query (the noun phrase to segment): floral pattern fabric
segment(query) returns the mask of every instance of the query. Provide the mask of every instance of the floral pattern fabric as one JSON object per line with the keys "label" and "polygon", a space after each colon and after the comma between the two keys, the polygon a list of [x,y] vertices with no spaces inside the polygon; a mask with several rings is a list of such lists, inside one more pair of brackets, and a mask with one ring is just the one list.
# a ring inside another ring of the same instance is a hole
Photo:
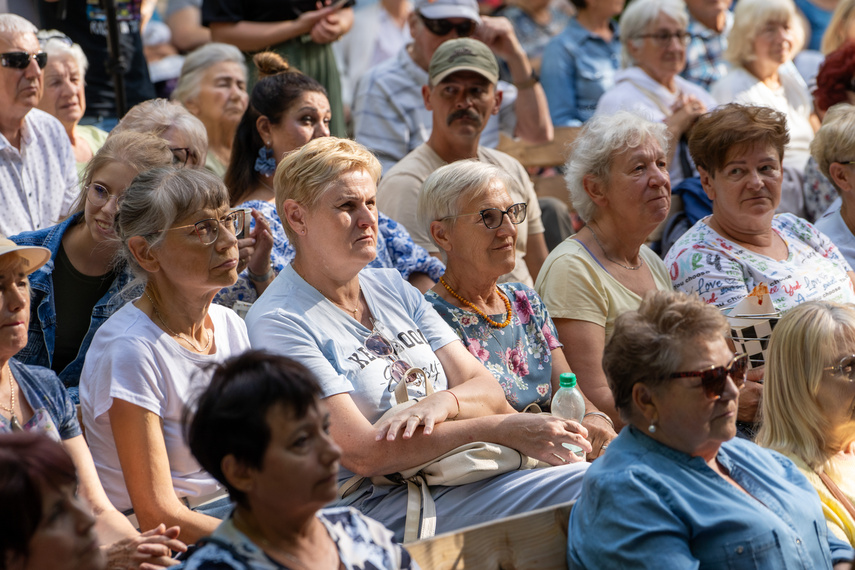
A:
{"label": "floral pattern fabric", "polygon": [[[541,299],[534,290],[521,283],[503,283],[498,286],[511,302],[513,316],[510,324],[504,328],[493,327],[477,314],[454,306],[430,290],[425,296],[441,316],[454,330],[471,353],[482,362],[502,386],[509,404],[518,411],[535,402],[544,410],[548,410],[552,395],[551,384],[552,368],[551,351],[564,346],[559,342],[556,329]],[[506,318],[505,314],[490,316],[499,323]]]}
{"label": "floral pattern fabric", "polygon": [[813,223],[821,218],[838,196],[838,193],[831,182],[822,173],[816,160],[812,156],[808,161],[804,172],[803,189],[806,214],[807,220]]}
{"label": "floral pattern fabric", "polygon": [[[379,235],[377,245],[377,257],[366,267],[389,268],[397,269],[406,280],[416,272],[426,273],[435,283],[445,271],[444,264],[438,259],[430,255],[425,249],[414,243],[406,229],[395,221],[379,212],[378,217]],[[277,274],[292,261],[297,252],[288,239],[274,205],[266,201],[253,200],[242,203],[238,207],[255,209],[264,215],[269,222],[274,244],[271,254],[272,269]],[[231,287],[221,290],[215,298],[213,302],[230,307],[238,301],[252,303],[259,297],[245,270],[239,277],[237,283]],[[251,225],[254,229],[254,218]]]}

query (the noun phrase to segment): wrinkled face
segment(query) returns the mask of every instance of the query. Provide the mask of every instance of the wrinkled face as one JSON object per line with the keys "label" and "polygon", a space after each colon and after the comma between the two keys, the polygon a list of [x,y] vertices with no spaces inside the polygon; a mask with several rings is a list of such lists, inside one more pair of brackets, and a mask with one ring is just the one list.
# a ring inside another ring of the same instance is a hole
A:
{"label": "wrinkled face", "polygon": [[[27,570],[51,569],[56,570],[103,570],[106,566],[106,561],[100,549],[94,527],[95,521],[86,503],[75,495],[74,490],[75,485],[67,485],[59,489],[42,488],[42,519],[28,545],[29,555],[20,568]],[[10,568],[17,568],[14,562]]]}
{"label": "wrinkled face", "polygon": [[27,343],[30,312],[30,294],[25,259],[13,253],[0,257],[0,357],[5,358],[12,357],[23,348]]}
{"label": "wrinkled face", "polygon": [[[413,39],[412,50],[411,54],[415,62],[424,69],[427,70],[434,53],[439,46],[444,42],[450,39],[454,39],[465,36],[459,35],[457,28],[452,27],[446,35],[439,35],[429,30],[425,25],[418,12],[414,10],[410,15],[408,20],[411,34]],[[455,26],[472,22],[466,18],[448,18],[446,20]]]}
{"label": "wrinkled face", "polygon": [[[20,121],[32,108],[38,105],[42,95],[43,75],[35,60],[31,59],[25,69],[18,69],[0,66],[0,116],[13,118]],[[21,52],[32,54],[40,52],[40,46],[35,34],[0,34],[0,53]]]}
{"label": "wrinkled face", "polygon": [[66,128],[75,124],[82,118],[86,108],[85,97],[85,86],[83,74],[73,56],[68,53],[56,56],[51,56],[46,67],[43,71],[44,81],[44,91],[39,103],[38,108],[58,118]]}
{"label": "wrinkled face", "polygon": [[770,21],[759,29],[754,41],[754,51],[758,62],[780,65],[791,59],[794,40],[791,21]]}
{"label": "wrinkled face", "polygon": [[[652,399],[656,406],[657,415],[655,439],[673,448],[693,456],[714,456],[721,444],[735,436],[737,407],[739,391],[732,378],[728,377],[724,391],[719,399],[711,399],[706,396],[700,377],[673,378],[653,391]],[[727,366],[734,356],[723,337],[709,339],[698,338],[683,344],[682,357],[676,372],[686,372],[702,370],[714,366]]]}
{"label": "wrinkled face", "polygon": [[87,188],[87,194],[84,209],[84,221],[91,236],[95,243],[113,244],[116,236],[113,225],[119,202],[125,191],[138,173],[135,169],[122,162],[109,162],[93,173],[91,182]]}
{"label": "wrinkled face", "polygon": [[285,154],[301,147],[312,140],[330,135],[329,125],[331,118],[330,104],[327,98],[322,92],[306,91],[280,118],[279,124],[270,124],[270,142],[277,164]]}
{"label": "wrinkled face", "polygon": [[434,113],[434,128],[438,129],[440,134],[454,138],[477,139],[485,127],[490,116],[499,113],[501,96],[492,83],[482,75],[471,71],[462,71],[451,74],[435,86],[422,88],[426,107]]}
{"label": "wrinkled face", "polygon": [[[686,46],[674,34],[687,31],[677,21],[661,12],[658,17],[647,28],[644,33],[646,37],[628,41],[629,51],[639,67],[655,80],[663,84],[667,84],[678,74],[683,70],[686,64]],[[667,35],[672,35],[665,41],[652,36]]]}
{"label": "wrinkled face", "polygon": [[203,74],[199,84],[199,90],[196,96],[187,101],[186,106],[191,113],[200,118],[206,125],[226,124],[235,130],[248,104],[248,95],[246,89],[246,77],[243,67],[236,62],[226,61],[211,65]]}
{"label": "wrinkled face", "polygon": [[[855,432],[855,360],[850,358],[855,352],[855,342],[850,341],[836,356],[832,362],[825,363],[826,368],[836,368],[832,370],[825,370],[818,386],[816,397],[817,402],[822,410],[824,418],[829,422],[832,432],[836,432],[845,440]],[[840,367],[841,361],[849,365]]]}

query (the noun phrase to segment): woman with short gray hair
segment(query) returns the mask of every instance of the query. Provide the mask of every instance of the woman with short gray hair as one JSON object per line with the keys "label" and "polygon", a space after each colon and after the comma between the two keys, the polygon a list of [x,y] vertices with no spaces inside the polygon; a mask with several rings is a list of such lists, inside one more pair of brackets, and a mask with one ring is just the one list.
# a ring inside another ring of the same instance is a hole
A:
{"label": "woman with short gray hair", "polygon": [[569,365],[578,374],[580,387],[594,404],[609,416],[618,427],[622,425],[602,368],[602,357],[605,344],[611,335],[616,318],[624,312],[636,309],[645,293],[654,290],[670,290],[672,286],[667,270],[658,256],[645,245],[648,237],[667,216],[670,208],[671,188],[666,161],[670,148],[670,136],[665,124],[651,122],[626,111],[620,111],[610,116],[596,116],[587,123],[576,140],[567,163],[566,180],[574,207],[588,224],[580,232],[563,242],[551,252],[539,274],[535,287],[553,318]]}
{"label": "woman with short gray hair", "polygon": [[[622,70],[615,75],[615,86],[602,95],[598,103],[596,114],[610,114],[622,109],[633,111],[651,120],[664,123],[675,141],[680,141],[700,115],[715,106],[715,101],[704,89],[680,77],[686,63],[686,47],[691,37],[687,30],[688,16],[685,5],[681,0],[634,0],[624,11],[620,19]],[[696,175],[684,145],[675,144],[667,158],[672,183],[676,184],[684,178]]]}
{"label": "woman with short gray hair", "polygon": [[[513,270],[515,263],[516,225],[525,220],[526,203],[515,203],[508,190],[515,182],[502,170],[493,165],[477,161],[458,161],[434,171],[425,182],[419,197],[418,212],[420,220],[429,227],[429,234],[446,259],[446,270],[439,283],[424,295],[467,347],[488,369],[503,389],[508,403],[518,411],[527,411],[535,404],[539,410],[549,410],[553,393],[558,389],[560,375],[571,371],[565,357],[554,325],[541,299],[534,290],[522,283],[498,283],[500,278]],[[586,399],[586,413],[582,423],[587,430],[592,449],[588,460],[597,458],[616,435],[609,418]]]}
{"label": "woman with short gray hair", "polygon": [[237,281],[238,251],[236,232],[243,224],[243,210],[230,210],[226,188],[216,176],[204,170],[160,168],[140,174],[126,191],[114,225],[122,248],[120,255],[144,287],[142,296],[118,310],[96,333],[82,371],[80,392],[83,420],[99,476],[112,503],[147,529],[160,521],[181,527],[180,538],[190,544],[211,533],[231,508],[224,490],[193,458],[183,438],[184,410],[196,391],[208,381],[203,369],[250,348],[244,322],[231,310],[211,303],[218,290]]}
{"label": "woman with short gray hair", "polygon": [[243,53],[232,45],[214,42],[201,46],[186,56],[177,85],[171,96],[204,124],[208,138],[208,153],[204,166],[223,179],[230,160],[232,147],[238,125],[248,104],[248,95],[246,89],[247,70]]}

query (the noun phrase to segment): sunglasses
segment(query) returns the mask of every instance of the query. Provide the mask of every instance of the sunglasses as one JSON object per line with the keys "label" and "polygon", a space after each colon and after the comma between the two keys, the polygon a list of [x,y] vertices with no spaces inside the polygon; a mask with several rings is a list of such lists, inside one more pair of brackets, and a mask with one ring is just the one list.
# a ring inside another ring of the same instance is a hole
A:
{"label": "sunglasses", "polygon": [[524,221],[526,217],[527,207],[527,203],[518,203],[512,205],[506,210],[502,210],[498,208],[489,208],[476,212],[443,217],[442,220],[471,215],[480,215],[483,223],[489,229],[495,229],[501,226],[506,214],[512,224],[517,225]]}
{"label": "sunglasses", "polygon": [[0,66],[23,70],[27,68],[31,59],[34,59],[41,70],[47,65],[48,53],[41,51],[36,53],[18,52],[9,52],[0,54]]}
{"label": "sunglasses", "polygon": [[704,390],[706,397],[711,400],[720,399],[726,387],[727,379],[729,376],[738,388],[742,387],[746,380],[746,376],[748,365],[748,354],[740,354],[734,356],[726,366],[714,366],[703,370],[686,372],[679,372],[671,374],[669,378],[701,377],[701,385]]}
{"label": "sunglasses", "polygon": [[826,371],[832,371],[838,374],[843,375],[848,377],[850,382],[855,381],[855,359],[855,355],[850,355],[842,358],[836,366],[822,368]]}
{"label": "sunglasses", "polygon": [[474,33],[477,23],[468,19],[464,22],[456,24],[447,19],[431,19],[426,17],[419,13],[420,18],[426,28],[435,35],[440,36],[445,36],[451,33],[452,29],[456,31],[458,37],[469,37]]}
{"label": "sunglasses", "polygon": [[372,318],[373,329],[371,334],[364,340],[364,346],[370,353],[383,358],[390,358],[392,362],[389,367],[390,379],[387,388],[389,392],[393,392],[398,383],[405,379],[407,384],[419,386],[428,381],[424,370],[413,366],[400,358],[394,345],[382,331],[383,325]]}

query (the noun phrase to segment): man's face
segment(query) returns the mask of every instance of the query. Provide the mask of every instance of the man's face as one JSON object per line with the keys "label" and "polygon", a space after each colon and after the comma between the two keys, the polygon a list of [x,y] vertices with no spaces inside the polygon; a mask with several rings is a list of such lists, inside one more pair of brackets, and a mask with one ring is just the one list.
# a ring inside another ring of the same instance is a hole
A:
{"label": "man's face", "polygon": [[451,18],[438,21],[447,22],[453,25],[444,27],[449,28],[447,33],[440,35],[431,31],[425,24],[424,20],[417,11],[413,10],[409,16],[409,26],[413,40],[411,56],[418,65],[426,70],[435,51],[446,40],[469,36],[459,34],[461,29],[468,27],[474,32],[475,22],[466,18]]}
{"label": "man's face", "polygon": [[[0,116],[17,119],[21,119],[34,107],[38,104],[42,94],[42,71],[34,59],[30,59],[26,68],[22,69],[0,66]],[[21,52],[32,54],[40,51],[39,43],[35,35],[31,33],[24,34],[0,34],[0,53]]]}
{"label": "man's face", "polygon": [[728,10],[733,0],[685,0],[689,12],[693,18],[708,27],[712,27],[711,23],[716,22],[718,18]]}
{"label": "man's face", "polygon": [[501,102],[501,94],[487,78],[473,71],[459,71],[448,76],[433,87],[426,86],[422,88],[426,109],[433,111],[433,130],[441,135],[471,138],[479,138],[490,116],[498,113]]}

